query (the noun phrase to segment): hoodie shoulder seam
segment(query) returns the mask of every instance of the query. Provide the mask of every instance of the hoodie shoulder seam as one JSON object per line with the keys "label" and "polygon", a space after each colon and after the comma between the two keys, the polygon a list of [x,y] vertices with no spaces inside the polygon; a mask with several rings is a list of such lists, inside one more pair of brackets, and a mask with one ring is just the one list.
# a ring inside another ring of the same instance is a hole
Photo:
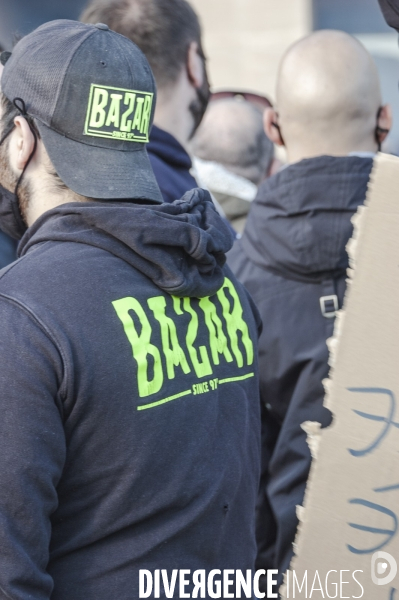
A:
{"label": "hoodie shoulder seam", "polygon": [[59,390],[61,395],[64,400],[67,396],[67,393],[69,374],[66,357],[61,345],[58,341],[55,336],[46,325],[26,304],[19,300],[1,292],[0,293],[0,298],[13,305],[29,317],[44,334],[54,346],[60,355],[63,369],[63,380]]}
{"label": "hoodie shoulder seam", "polygon": [[7,266],[2,269],[0,273],[0,279],[1,279],[6,275],[21,261],[22,257],[19,258]]}
{"label": "hoodie shoulder seam", "polygon": [[[4,277],[9,274],[11,270],[18,266],[21,262],[26,256],[25,254],[18,258],[10,264],[3,268],[0,272],[0,281]],[[36,249],[40,246],[46,244],[50,242],[50,240],[47,242],[39,242]],[[1,291],[0,294],[1,296]]]}

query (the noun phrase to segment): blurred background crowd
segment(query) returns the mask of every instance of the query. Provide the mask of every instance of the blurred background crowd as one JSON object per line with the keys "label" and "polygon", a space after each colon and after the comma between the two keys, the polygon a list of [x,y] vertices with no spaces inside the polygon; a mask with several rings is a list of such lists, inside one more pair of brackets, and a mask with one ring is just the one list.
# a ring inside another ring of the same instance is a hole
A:
{"label": "blurred background crowd", "polygon": [[[354,35],[360,39],[376,61],[380,75],[384,101],[391,104],[395,118],[389,141],[389,151],[399,154],[399,98],[397,92],[397,73],[399,65],[399,56],[396,32],[388,27],[383,18],[377,0],[193,0],[191,3],[200,17],[203,27],[204,46],[208,55],[210,80],[214,89],[253,90],[265,95],[273,101],[275,93],[275,85],[279,61],[288,47],[295,41],[314,30],[325,29],[338,29]],[[26,34],[46,21],[59,18],[78,19],[86,3],[81,0],[0,0],[0,44],[6,49],[10,49],[14,33]]]}

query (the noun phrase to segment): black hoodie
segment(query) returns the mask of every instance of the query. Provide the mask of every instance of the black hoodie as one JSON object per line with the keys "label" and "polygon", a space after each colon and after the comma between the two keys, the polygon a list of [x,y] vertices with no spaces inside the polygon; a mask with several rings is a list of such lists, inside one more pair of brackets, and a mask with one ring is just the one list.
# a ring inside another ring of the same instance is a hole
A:
{"label": "black hoodie", "polygon": [[191,174],[192,164],[191,158],[174,136],[154,125],[153,124],[150,135],[150,142],[147,147],[148,155],[158,184],[165,202],[173,202],[176,198],[180,198],[186,191],[198,186],[195,180]]}
{"label": "black hoodie", "polygon": [[251,294],[260,312],[264,326],[259,345],[261,398],[263,402],[263,453],[262,480],[258,526],[258,568],[278,568],[281,576],[289,566],[297,524],[296,506],[302,503],[311,460],[302,423],[315,420],[325,426],[331,422],[331,415],[323,406],[324,391],[321,381],[328,376],[328,354],[326,339],[332,335],[335,309],[342,306],[348,258],[345,248],[352,232],[351,217],[365,198],[372,158],[348,157],[338,158],[323,156],[298,162],[284,169],[263,184],[252,206],[243,236],[228,255],[231,268]]}
{"label": "black hoodie", "polygon": [[197,190],[176,203],[150,207],[124,203],[81,203],[63,205],[42,215],[26,233],[19,247],[21,259],[0,273],[0,312],[2,325],[0,339],[0,597],[27,600],[136,600],[139,596],[139,569],[169,569],[198,569],[252,569],[256,553],[254,515],[259,476],[259,419],[256,309],[226,266],[224,253],[231,245],[230,234],[215,211],[208,193]]}

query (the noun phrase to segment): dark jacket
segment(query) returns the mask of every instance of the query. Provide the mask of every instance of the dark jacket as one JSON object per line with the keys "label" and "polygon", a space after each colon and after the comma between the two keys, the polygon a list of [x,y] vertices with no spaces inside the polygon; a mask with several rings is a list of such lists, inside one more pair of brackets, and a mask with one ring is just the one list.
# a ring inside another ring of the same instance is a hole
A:
{"label": "dark jacket", "polygon": [[[147,146],[147,151],[157,182],[162,194],[164,201],[170,203],[176,199],[181,197],[187,192],[197,187],[197,182],[191,174],[192,164],[191,158],[178,141],[171,134],[153,125],[150,136],[150,142]],[[236,232],[224,216],[223,220],[235,238]]]}
{"label": "dark jacket", "polygon": [[0,269],[8,265],[14,261],[17,257],[16,253],[17,249],[17,242],[11,238],[2,231],[0,231]]}
{"label": "dark jacket", "polygon": [[231,268],[253,297],[263,319],[263,331],[260,341],[260,387],[263,404],[263,460],[261,493],[259,501],[258,536],[259,551],[257,568],[279,568],[280,576],[289,566],[297,524],[296,506],[302,503],[311,460],[302,423],[306,421],[316,421],[327,427],[331,420],[330,413],[323,406],[324,391],[321,381],[328,376],[328,352],[325,340],[333,333],[335,307],[342,306],[348,260],[345,248],[352,231],[351,217],[365,198],[372,159],[355,157],[337,158],[324,156],[293,164],[266,181],[261,187],[252,207],[242,239],[236,243],[228,258]]}
{"label": "dark jacket", "polygon": [[190,156],[176,139],[169,133],[153,125],[150,135],[150,142],[147,146],[147,150],[153,170],[165,202],[172,202],[176,199],[180,198],[188,191],[197,187],[197,182],[191,174],[192,162]]}
{"label": "dark jacket", "polygon": [[0,273],[0,549],[0,596],[29,600],[132,600],[138,598],[139,569],[168,569],[170,579],[171,569],[252,569],[256,553],[254,514],[259,479],[260,431],[258,389],[256,308],[224,263],[224,255],[232,240],[205,191],[195,191],[180,202],[151,207],[124,203],[78,203],[63,205],[42,215],[27,232],[19,245],[20,259]]}

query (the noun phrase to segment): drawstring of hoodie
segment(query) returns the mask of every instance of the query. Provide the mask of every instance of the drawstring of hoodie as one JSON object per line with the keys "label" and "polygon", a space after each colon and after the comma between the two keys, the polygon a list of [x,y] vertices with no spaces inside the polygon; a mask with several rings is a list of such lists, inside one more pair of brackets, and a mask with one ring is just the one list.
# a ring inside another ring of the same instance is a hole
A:
{"label": "drawstring of hoodie", "polygon": [[37,135],[30,121],[30,118],[27,112],[25,103],[23,99],[17,97],[13,100],[13,104],[18,111],[19,112],[19,116],[23,116],[26,120],[32,134],[34,138],[34,144],[33,149],[27,161],[17,182],[14,194],[17,195],[18,190],[22,181],[24,175],[36,152],[38,142]]}

